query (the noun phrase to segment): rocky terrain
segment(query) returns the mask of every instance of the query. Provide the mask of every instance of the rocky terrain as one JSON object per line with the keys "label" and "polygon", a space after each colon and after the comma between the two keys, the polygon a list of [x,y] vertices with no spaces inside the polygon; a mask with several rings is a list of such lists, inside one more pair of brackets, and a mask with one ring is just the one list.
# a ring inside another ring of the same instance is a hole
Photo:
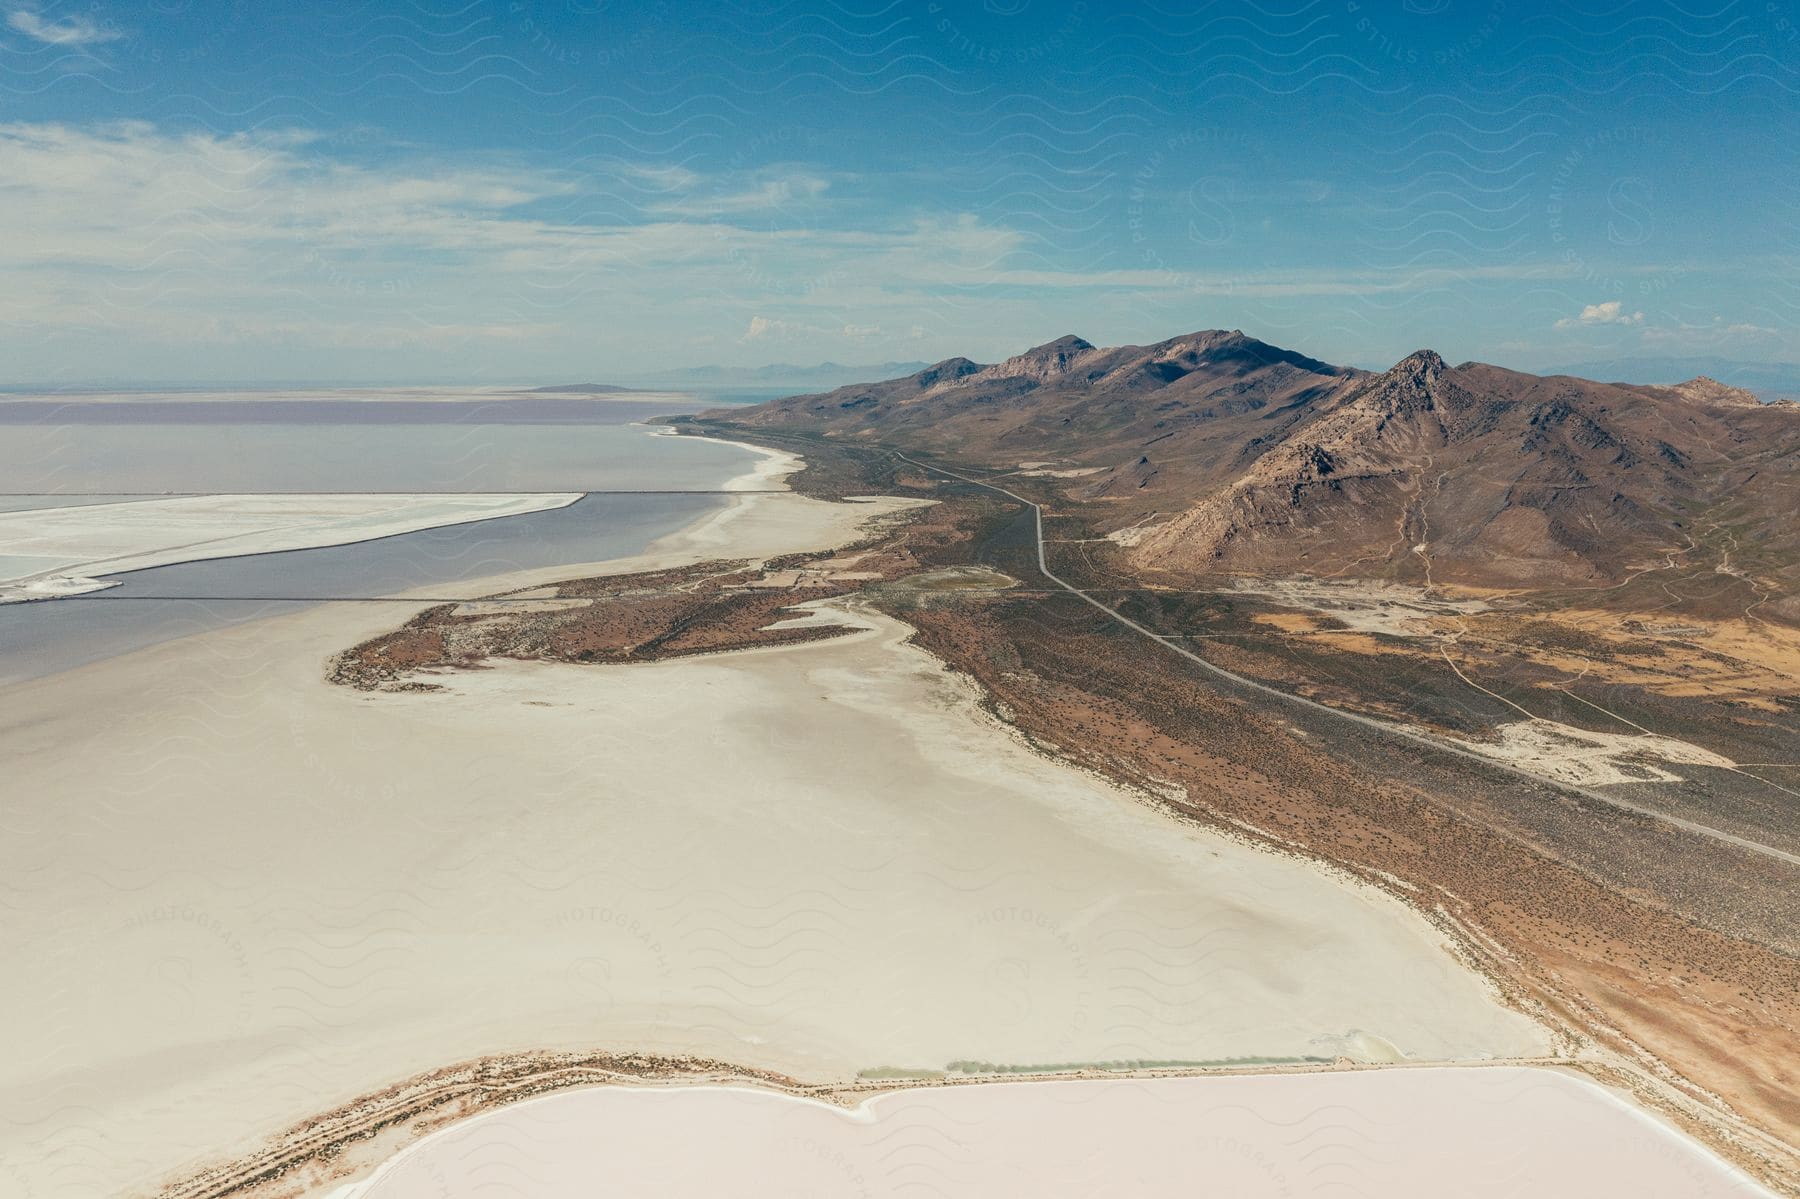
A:
{"label": "rocky terrain", "polygon": [[442,689],[432,678],[446,671],[476,669],[497,659],[624,664],[831,638],[851,631],[839,621],[799,606],[907,579],[901,590],[914,594],[916,603],[1000,585],[975,568],[932,573],[923,570],[920,556],[946,540],[961,538],[958,510],[939,505],[907,521],[899,529],[864,544],[837,551],[785,555],[765,560],[710,561],[679,568],[569,581],[428,608],[398,628],[338,653],[327,669],[331,682],[365,691],[426,691]]}
{"label": "rocky terrain", "polygon": [[[918,644],[982,685],[992,711],[1042,751],[1134,785],[1170,813],[1350,872],[1426,913],[1514,1003],[1557,1031],[1559,1058],[1626,1090],[1789,1195],[1800,1193],[1795,1145],[1800,976],[1792,811],[1800,779],[1800,641],[1792,626],[1793,533],[1783,516],[1799,415],[1702,379],[1672,389],[1529,376],[1420,352],[1380,375],[1334,367],[1229,332],[1111,351],[1068,337],[991,368],[955,359],[908,378],[675,423],[804,453],[798,489],[821,498],[896,493],[940,502],[852,550],[558,585],[434,611],[338,660],[338,681],[378,689],[429,686],[430,674],[506,656],[617,663],[836,634],[792,608],[852,591],[915,628]],[[1196,653],[1231,674],[1211,676],[1179,654]]]}
{"label": "rocky terrain", "polygon": [[1058,499],[1083,506],[1096,531],[1126,548],[1129,568],[1146,578],[1172,583],[1208,574],[1300,574],[1499,587],[1611,588],[1666,569],[1731,577],[1730,585],[1680,597],[1684,607],[1800,619],[1800,531],[1790,516],[1800,488],[1800,405],[1759,403],[1751,394],[1702,377],[1674,387],[1609,384],[1563,376],[1540,377],[1474,362],[1453,366],[1424,349],[1379,374],[1331,365],[1233,332],[1205,331],[1145,346],[1101,348],[1069,335],[992,366],[954,358],[907,377],[786,399],[729,415],[736,425],[906,448],[987,472],[1061,478]]}
{"label": "rocky terrain", "polygon": [[[981,683],[990,709],[1041,751],[1131,784],[1175,818],[1221,829],[1356,875],[1425,913],[1512,1003],[1555,1030],[1558,1060],[1627,1091],[1787,1193],[1800,1194],[1792,1146],[1800,965],[1792,866],[1560,789],[1554,776],[1536,784],[1205,676],[1047,580],[1037,569],[1028,510],[880,451],[819,446],[798,484],[818,497],[900,491],[940,501],[847,550],[567,582],[436,609],[343,655],[333,669],[338,683],[378,689],[429,687],[431,676],[511,658],[619,665],[842,633],[829,624],[796,623],[808,601],[851,594],[905,621],[930,654]],[[1211,592],[1112,589],[1119,610],[1169,640],[1199,646],[1246,677],[1346,708],[1473,739],[1525,702],[1573,722],[1591,705],[1709,742],[1727,725],[1740,758],[1763,761],[1793,744],[1786,660],[1729,639],[1744,630],[1659,621],[1556,623],[1510,596],[1446,601],[1380,585],[1253,585]],[[1637,799],[1773,840],[1790,824],[1780,803],[1758,809],[1736,774],[1664,761],[1688,788],[1647,784]],[[1052,569],[1087,583],[1119,582],[1083,556],[1082,538],[1051,539]],[[1712,675],[1691,679],[1664,660],[1679,646],[1716,657]],[[1571,678],[1570,661],[1610,665]],[[1453,628],[1467,645],[1435,639]]]}
{"label": "rocky terrain", "polygon": [[[1800,985],[1793,810],[1800,797],[1800,550],[1791,513],[1800,485],[1800,406],[1766,403],[1705,378],[1669,388],[1539,377],[1420,352],[1379,374],[1334,367],[1233,333],[1203,333],[1150,346],[1104,350],[1068,337],[993,367],[954,359],[911,377],[699,417],[694,428],[805,453],[797,486],[825,496],[890,491],[976,504],[991,515],[958,555],[1015,576],[1020,587],[905,616],[927,649],[982,682],[997,710],[1040,746],[1160,795],[1170,810],[1357,873],[1443,921],[1520,1004],[1566,1032],[1571,1053],[1790,1194],[1800,1194],[1795,1059]],[[1418,730],[1506,765],[1504,774],[1403,739]],[[1185,653],[1232,674],[1211,677]]]}

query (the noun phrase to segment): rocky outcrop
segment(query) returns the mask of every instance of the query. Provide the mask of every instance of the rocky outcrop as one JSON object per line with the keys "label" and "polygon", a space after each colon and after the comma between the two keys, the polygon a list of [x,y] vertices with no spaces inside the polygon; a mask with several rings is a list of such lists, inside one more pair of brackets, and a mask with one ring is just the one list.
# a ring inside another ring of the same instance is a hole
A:
{"label": "rocky outcrop", "polygon": [[874,439],[1000,472],[1035,463],[1038,478],[1062,478],[1061,495],[1096,505],[1088,515],[1125,547],[1134,569],[1180,576],[1211,572],[1358,574],[1492,585],[1594,585],[1625,578],[1708,536],[1735,538],[1736,550],[1720,546],[1736,571],[1749,555],[1800,562],[1800,530],[1791,518],[1792,497],[1800,492],[1800,424],[1791,405],[1759,404],[1754,396],[1703,377],[1673,388],[1601,383],[1565,376],[1541,377],[1474,362],[1451,366],[1433,350],[1420,350],[1378,374],[1333,365],[1229,330],[1207,330],[1144,346],[1102,348],[1068,335],[990,367],[955,358],[913,376],[736,411],[731,419],[762,426],[804,425],[832,435]]}
{"label": "rocky outcrop", "polygon": [[1055,382],[1070,374],[1077,364],[1096,350],[1092,344],[1074,335],[1066,335],[1053,341],[1034,348],[998,364],[980,369],[963,378],[952,381],[949,386],[965,386],[1007,380],[1023,380],[1039,386]]}
{"label": "rocky outcrop", "polygon": [[1685,399],[1696,403],[1730,407],[1761,407],[1761,401],[1757,395],[1749,391],[1727,385],[1707,376],[1698,376],[1688,381],[1666,389]]}

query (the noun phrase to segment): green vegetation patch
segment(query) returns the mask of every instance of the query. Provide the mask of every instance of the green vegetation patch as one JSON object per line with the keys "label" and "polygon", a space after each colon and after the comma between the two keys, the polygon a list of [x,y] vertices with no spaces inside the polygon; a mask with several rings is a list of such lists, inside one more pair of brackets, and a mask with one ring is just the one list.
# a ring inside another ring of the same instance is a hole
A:
{"label": "green vegetation patch", "polygon": [[930,1080],[941,1079],[946,1076],[945,1071],[926,1068],[912,1068],[889,1066],[881,1066],[857,1071],[856,1077],[860,1080],[876,1081],[887,1080]]}

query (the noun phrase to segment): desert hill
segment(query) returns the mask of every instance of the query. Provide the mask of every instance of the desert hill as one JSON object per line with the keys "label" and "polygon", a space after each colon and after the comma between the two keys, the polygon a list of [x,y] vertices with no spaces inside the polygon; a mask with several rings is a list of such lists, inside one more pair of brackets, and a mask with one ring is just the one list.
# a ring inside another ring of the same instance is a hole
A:
{"label": "desert hill", "polygon": [[949,462],[1042,480],[1121,545],[1135,570],[1176,577],[1216,573],[1304,573],[1502,587],[1608,587],[1676,562],[1732,576],[1787,607],[1800,557],[1800,411],[1702,377],[1674,387],[1602,383],[1566,376],[1537,376],[1473,362],[1451,367],[1432,351],[1420,350],[1381,374],[1332,365],[1234,332],[1213,329],[1143,346],[1102,348],[1068,335],[991,366],[956,357],[904,377],[781,400],[728,414],[744,426],[793,429],[934,454]]}

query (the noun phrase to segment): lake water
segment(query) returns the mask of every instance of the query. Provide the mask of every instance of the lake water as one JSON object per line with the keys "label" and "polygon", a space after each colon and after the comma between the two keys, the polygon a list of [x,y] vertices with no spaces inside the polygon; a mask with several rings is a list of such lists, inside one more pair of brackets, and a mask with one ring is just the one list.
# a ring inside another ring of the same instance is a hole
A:
{"label": "lake water", "polygon": [[[282,406],[288,419],[272,419],[259,401],[252,404],[209,403],[201,421],[193,404],[154,404],[109,404],[90,404],[66,422],[26,421],[0,403],[0,491],[0,510],[19,510],[145,494],[243,492],[687,491],[715,489],[751,468],[757,456],[739,446],[655,435],[635,422],[660,412],[689,411],[697,405],[561,402],[561,422],[513,408],[520,423],[491,424],[470,404],[418,406],[404,415],[384,401]],[[590,562],[632,554],[727,502],[724,496],[701,494],[590,494],[567,508],[421,531],[357,544],[173,565],[119,575],[122,585],[87,597],[0,606],[0,685],[41,676],[193,633],[291,611],[323,599],[371,597],[526,569]],[[94,419],[98,408],[110,409],[110,424]]]}
{"label": "lake water", "polygon": [[[205,406],[207,420],[195,419],[194,405],[90,404],[71,420],[23,422],[16,410],[21,401],[0,402],[0,492],[8,495],[106,493],[587,491],[605,489],[712,488],[753,461],[740,447],[696,441],[674,447],[653,440],[637,422],[660,412],[691,411],[705,402],[690,400],[681,405],[579,404],[579,424],[525,418],[509,424],[477,420],[490,406],[463,404],[406,405],[413,419],[403,421],[386,401],[343,402],[335,405],[213,402]],[[290,418],[280,422],[258,409],[274,404]],[[108,408],[111,422],[101,423],[93,409]],[[168,420],[154,419],[166,407]]]}

